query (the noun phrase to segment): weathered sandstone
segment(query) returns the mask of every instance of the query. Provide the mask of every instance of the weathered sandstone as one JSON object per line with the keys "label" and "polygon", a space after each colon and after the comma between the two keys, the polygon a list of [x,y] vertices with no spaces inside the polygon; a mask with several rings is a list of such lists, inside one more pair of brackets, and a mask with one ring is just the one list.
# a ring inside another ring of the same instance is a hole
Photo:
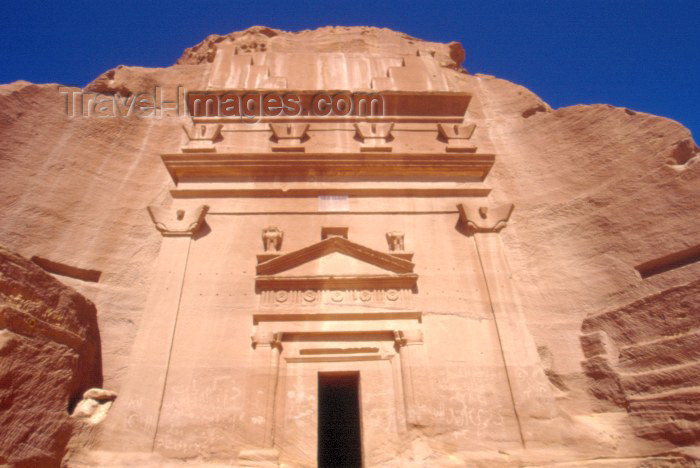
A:
{"label": "weathered sandstone", "polygon": [[437,44],[377,28],[324,28],[296,33],[257,27],[223,36],[212,35],[167,68],[115,67],[96,79],[87,90],[125,97],[162,88],[165,100],[175,100],[178,85],[192,91],[259,90],[265,92],[342,90],[385,93],[396,106],[386,118],[347,119],[299,118],[244,123],[234,118],[128,118],[67,117],[65,98],[55,86],[17,82],[0,88],[0,199],[6,208],[0,243],[40,264],[95,303],[102,342],[103,385],[78,386],[68,393],[76,404],[90,386],[105,386],[119,395],[109,409],[90,393],[79,407],[83,429],[71,439],[67,466],[182,465],[315,465],[323,379],[341,375],[336,385],[359,385],[363,460],[366,466],[679,466],[693,464],[698,438],[697,382],[700,177],[699,150],[687,129],[669,119],[605,105],[575,106],[555,110],[525,88],[495,77],[469,74],[461,66],[465,54],[459,43]]}
{"label": "weathered sandstone", "polygon": [[0,464],[22,467],[59,466],[66,445],[76,425],[68,416],[87,388],[101,385],[100,342],[94,305],[73,289],[65,286],[28,260],[0,248]]}

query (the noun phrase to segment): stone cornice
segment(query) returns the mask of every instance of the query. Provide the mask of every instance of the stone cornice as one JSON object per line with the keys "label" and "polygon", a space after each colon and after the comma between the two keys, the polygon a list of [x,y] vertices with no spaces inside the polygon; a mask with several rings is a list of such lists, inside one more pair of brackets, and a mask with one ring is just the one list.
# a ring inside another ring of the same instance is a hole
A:
{"label": "stone cornice", "polygon": [[321,289],[325,290],[334,289],[342,290],[349,289],[361,290],[368,289],[414,289],[417,283],[418,275],[413,273],[394,275],[366,275],[344,276],[291,276],[287,277],[262,275],[255,278],[256,291],[267,290],[314,290]]}
{"label": "stone cornice", "polygon": [[310,177],[327,177],[347,179],[383,180],[389,178],[393,180],[404,180],[408,179],[461,181],[468,180],[483,181],[495,161],[494,154],[468,153],[421,152],[413,153],[366,152],[330,153],[302,153],[294,151],[282,152],[224,153],[200,152],[166,154],[160,155],[173,180],[177,183],[184,178],[208,177],[229,180],[283,180]]}

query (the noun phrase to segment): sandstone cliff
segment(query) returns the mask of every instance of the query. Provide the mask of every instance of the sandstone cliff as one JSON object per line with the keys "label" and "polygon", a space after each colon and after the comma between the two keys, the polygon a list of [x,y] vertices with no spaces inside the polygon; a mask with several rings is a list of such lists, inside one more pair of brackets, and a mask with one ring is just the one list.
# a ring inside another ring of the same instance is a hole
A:
{"label": "sandstone cliff", "polygon": [[[363,73],[358,58],[372,54],[372,66],[384,69],[401,64],[400,56],[430,48],[445,74],[446,86],[473,94],[466,118],[478,126],[474,137],[481,150],[498,154],[488,180],[493,201],[516,204],[509,228],[502,233],[515,289],[562,412],[586,430],[606,435],[606,446],[589,445],[581,451],[626,457],[643,456],[697,443],[698,435],[694,369],[698,362],[695,341],[697,302],[700,190],[699,150],[687,129],[669,119],[605,105],[575,106],[554,110],[527,89],[499,78],[469,74],[460,67],[465,54],[460,45],[430,43],[381,28],[330,28],[292,33],[257,27],[224,36],[212,36],[184,53],[176,65],[166,68],[116,67],[96,79],[87,89],[97,92],[127,96],[162,86],[168,100],[174,99],[178,84],[194,90],[227,83],[213,61],[217,54],[232,48],[286,54],[277,66],[307,71],[288,76],[290,89],[369,89],[371,74]],[[169,206],[171,181],[161,163],[160,154],[179,151],[185,118],[73,118],[66,116],[65,97],[57,92],[57,86],[17,83],[0,88],[0,175],[0,199],[6,211],[0,230],[0,243],[26,256],[39,256],[63,265],[64,280],[96,304],[102,342],[105,387],[118,390],[138,325],[144,313],[145,300],[161,238],[151,224],[145,208],[150,204]],[[331,53],[323,64],[312,61],[300,51]],[[75,271],[100,271],[99,281],[87,280]]]}

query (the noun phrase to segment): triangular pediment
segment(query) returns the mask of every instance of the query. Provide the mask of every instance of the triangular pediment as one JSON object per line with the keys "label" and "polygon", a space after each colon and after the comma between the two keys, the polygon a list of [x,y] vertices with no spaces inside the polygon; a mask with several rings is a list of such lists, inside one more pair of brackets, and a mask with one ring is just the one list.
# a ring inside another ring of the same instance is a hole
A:
{"label": "triangular pediment", "polygon": [[392,273],[385,269],[370,263],[365,262],[346,254],[338,252],[332,252],[277,274],[277,276],[339,276],[372,275],[385,275]]}
{"label": "triangular pediment", "polygon": [[258,264],[257,269],[257,275],[294,276],[352,276],[404,274],[413,272],[414,264],[407,260],[357,244],[341,237],[331,237],[299,250],[285,254]]}

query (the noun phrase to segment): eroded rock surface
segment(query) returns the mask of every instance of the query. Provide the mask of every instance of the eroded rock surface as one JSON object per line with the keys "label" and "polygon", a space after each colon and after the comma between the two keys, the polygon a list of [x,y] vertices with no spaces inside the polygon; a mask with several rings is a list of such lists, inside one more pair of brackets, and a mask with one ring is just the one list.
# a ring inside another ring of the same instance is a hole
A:
{"label": "eroded rock surface", "polygon": [[94,305],[73,289],[65,286],[31,262],[0,247],[0,463],[19,467],[58,466],[74,427],[69,413],[87,388],[101,384],[100,342]]}
{"label": "eroded rock surface", "polygon": [[591,391],[598,399],[610,401],[629,412],[630,420],[636,434],[647,439],[664,439],[680,445],[694,444],[700,436],[699,372],[700,362],[700,293],[700,281],[694,281],[641,299],[623,307],[588,317],[582,324],[582,345],[587,359],[583,363],[586,373],[591,379]]}

